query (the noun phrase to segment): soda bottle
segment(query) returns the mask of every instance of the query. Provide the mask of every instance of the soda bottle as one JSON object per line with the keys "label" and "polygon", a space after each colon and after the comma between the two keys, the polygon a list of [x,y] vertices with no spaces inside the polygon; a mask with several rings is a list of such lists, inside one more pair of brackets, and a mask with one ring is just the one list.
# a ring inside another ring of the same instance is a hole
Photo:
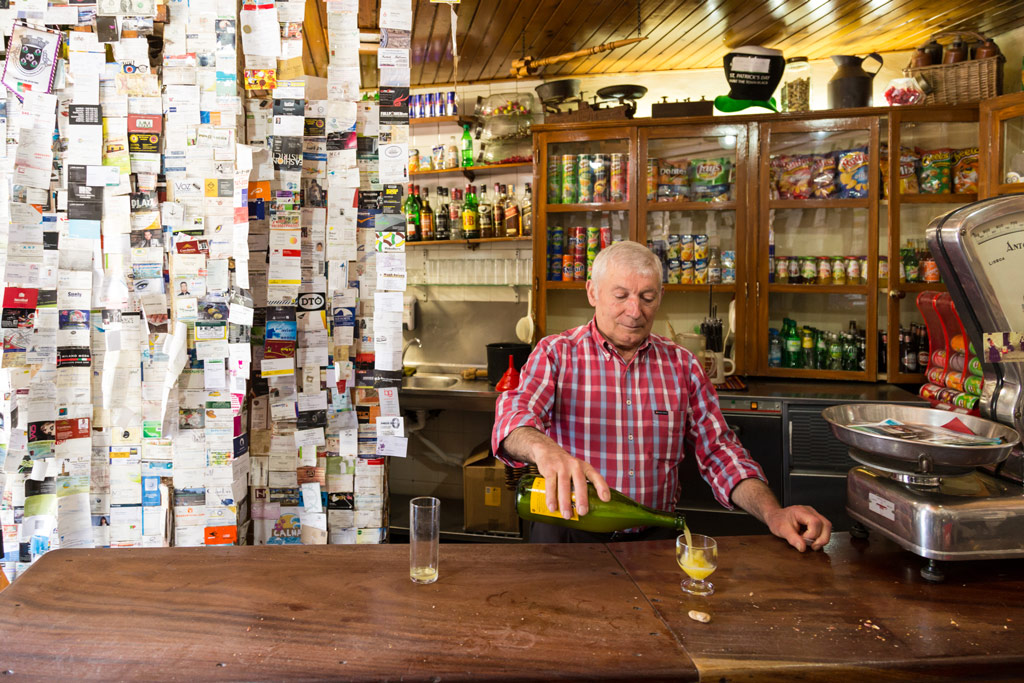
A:
{"label": "soda bottle", "polygon": [[774,328],[769,329],[770,337],[769,344],[768,361],[769,367],[782,367],[782,344],[779,335],[779,331]]}
{"label": "soda bottle", "polygon": [[473,140],[468,125],[463,125],[464,131],[461,140],[460,154],[462,167],[470,167],[474,165]]}

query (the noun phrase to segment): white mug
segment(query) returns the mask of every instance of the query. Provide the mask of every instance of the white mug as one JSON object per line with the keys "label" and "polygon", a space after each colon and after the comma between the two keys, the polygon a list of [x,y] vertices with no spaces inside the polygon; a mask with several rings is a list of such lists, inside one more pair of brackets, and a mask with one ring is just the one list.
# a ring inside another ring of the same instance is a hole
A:
{"label": "white mug", "polygon": [[733,359],[725,357],[723,352],[716,352],[706,351],[704,358],[704,366],[707,377],[712,383],[717,385],[725,383],[727,377],[735,374],[735,363]]}

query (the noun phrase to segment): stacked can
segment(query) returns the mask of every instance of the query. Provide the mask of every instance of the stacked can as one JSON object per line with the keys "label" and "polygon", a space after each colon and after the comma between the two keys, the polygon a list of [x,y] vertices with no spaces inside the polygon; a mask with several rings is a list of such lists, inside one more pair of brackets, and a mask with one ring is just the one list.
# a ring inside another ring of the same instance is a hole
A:
{"label": "stacked can", "polygon": [[609,199],[613,202],[622,202],[628,200],[628,154],[610,154],[610,188]]}
{"label": "stacked can", "polygon": [[573,275],[572,279],[576,281],[585,281],[587,260],[587,228],[580,226],[570,228],[570,241],[573,263]]}
{"label": "stacked can", "polygon": [[601,235],[601,228],[588,226],[586,229],[586,267],[585,276],[588,281],[591,277],[594,261],[600,249]]}
{"label": "stacked can", "polygon": [[591,167],[593,170],[593,189],[592,202],[607,202],[609,194],[609,176],[610,164],[609,155],[603,154],[596,154],[592,156]]}
{"label": "stacked can", "polygon": [[547,180],[547,192],[548,204],[558,204],[562,203],[562,163],[560,155],[551,155],[548,157]]}
{"label": "stacked can", "polygon": [[579,196],[579,192],[577,178],[577,156],[572,154],[563,154],[561,158],[561,204],[570,204],[577,203]]}
{"label": "stacked can", "polygon": [[657,195],[657,189],[659,173],[659,160],[655,158],[648,159],[647,166],[647,180],[646,193],[648,201],[656,201]]}
{"label": "stacked can", "polygon": [[591,203],[595,201],[594,196],[594,186],[595,176],[594,169],[592,165],[592,155],[585,154],[577,155],[577,203]]}
{"label": "stacked can", "polygon": [[565,236],[565,232],[563,226],[550,226],[548,229],[548,264],[549,268],[548,279],[552,281],[561,281],[563,273],[562,268],[562,260],[564,252]]}

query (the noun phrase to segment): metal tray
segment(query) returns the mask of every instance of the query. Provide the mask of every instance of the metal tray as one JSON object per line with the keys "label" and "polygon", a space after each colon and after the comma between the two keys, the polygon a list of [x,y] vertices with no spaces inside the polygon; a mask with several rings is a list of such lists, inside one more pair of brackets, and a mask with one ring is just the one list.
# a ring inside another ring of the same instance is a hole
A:
{"label": "metal tray", "polygon": [[[1015,430],[1003,424],[980,418],[936,409],[887,404],[847,404],[830,407],[821,412],[836,438],[848,445],[866,452],[902,461],[917,462],[921,456],[927,456],[934,465],[960,467],[976,467],[1000,462],[1006,458],[1014,446],[1021,441]],[[906,424],[916,423],[941,427],[955,417],[977,435],[1003,439],[1004,443],[992,446],[952,446],[924,443],[909,439],[864,433],[850,428],[850,425],[879,422],[890,418]]]}

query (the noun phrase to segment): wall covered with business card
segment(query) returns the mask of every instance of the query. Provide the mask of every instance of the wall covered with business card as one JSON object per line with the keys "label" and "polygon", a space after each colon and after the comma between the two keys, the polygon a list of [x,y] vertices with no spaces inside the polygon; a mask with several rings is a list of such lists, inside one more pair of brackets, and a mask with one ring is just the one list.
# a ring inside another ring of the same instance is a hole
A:
{"label": "wall covered with business card", "polygon": [[[0,268],[3,273],[0,374],[0,565],[11,580],[54,548],[382,542],[387,539],[387,458],[405,456],[404,428],[398,404],[405,263],[399,200],[407,141],[408,47],[381,59],[382,102],[359,96],[357,0],[328,1],[331,56],[325,100],[308,97],[302,73],[303,0],[190,3],[179,0],[89,0],[67,4],[11,0],[0,11],[7,46],[0,101]],[[411,26],[410,0],[383,0],[380,25],[407,39]],[[400,178],[379,158],[401,153]]]}

